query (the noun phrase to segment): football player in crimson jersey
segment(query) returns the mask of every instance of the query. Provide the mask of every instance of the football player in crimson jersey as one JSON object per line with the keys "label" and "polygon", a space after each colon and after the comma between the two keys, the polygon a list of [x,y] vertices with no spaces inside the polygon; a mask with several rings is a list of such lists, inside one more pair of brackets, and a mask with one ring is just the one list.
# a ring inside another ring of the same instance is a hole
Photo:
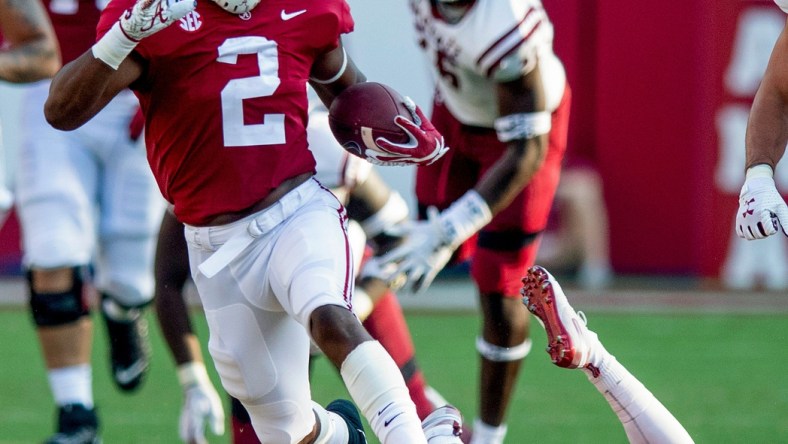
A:
{"label": "football player in crimson jersey", "polygon": [[[740,193],[739,206],[736,215],[736,231],[740,237],[750,240],[765,238],[781,231],[788,236],[788,207],[776,187],[773,177],[777,164],[784,155],[788,138],[788,67],[788,26],[780,35],[773,49],[762,81],[756,93],[749,117],[746,133],[745,147],[746,153],[746,178]],[[788,0],[774,0],[784,12],[788,13]]]}
{"label": "football player in crimson jersey", "polygon": [[[101,297],[101,310],[107,331],[113,380],[121,390],[132,391],[141,383],[148,367],[147,331],[142,313],[153,297],[152,260],[158,226],[165,204],[146,163],[145,150],[129,135],[129,125],[139,106],[132,92],[125,89],[86,125],[73,133],[56,130],[47,123],[43,111],[50,85],[48,79],[25,87],[21,109],[23,123],[16,180],[17,208],[22,230],[23,264],[27,272],[31,311],[46,367],[50,387],[57,409],[57,432],[48,442],[98,442],[92,385],[91,350],[93,329],[88,288],[96,288]],[[46,0],[44,4],[56,32],[63,61],[70,62],[93,46],[102,0]],[[95,275],[88,273],[89,265],[94,265]]]}
{"label": "football player in crimson jersey", "polygon": [[[381,345],[370,337],[350,309],[353,286],[353,265],[345,228],[347,217],[337,198],[312,178],[316,163],[308,148],[306,128],[307,104],[306,85],[309,81],[327,105],[344,89],[364,78],[342,49],[340,35],[352,31],[353,23],[345,0],[319,2],[232,0],[196,3],[191,0],[115,0],[102,13],[96,45],[61,70],[55,78],[44,110],[51,125],[63,130],[79,128],[127,86],[137,93],[146,118],[146,141],[149,162],[161,190],[185,228],[191,270],[210,328],[209,349],[226,391],[243,403],[261,442],[364,442],[360,418],[351,403],[339,400],[324,408],[311,402],[308,378],[310,337],[339,370],[350,393],[383,443],[426,443],[428,438],[456,438],[460,418],[440,410],[422,425],[397,366]],[[440,136],[426,122],[420,127],[409,121],[403,123],[413,131],[413,139],[407,147],[418,159],[441,147]]]}
{"label": "football player in crimson jersey", "polygon": [[[54,31],[42,5],[39,0],[23,2],[0,0],[0,41],[5,43],[0,52],[0,81],[15,83],[29,83],[53,76],[60,66],[61,61]],[[13,203],[12,193],[6,188],[5,173],[6,168],[4,156],[5,152],[0,141],[0,227],[4,221]]]}
{"label": "football player in crimson jersey", "polygon": [[[176,365],[184,396],[179,422],[180,437],[185,442],[202,441],[206,427],[216,434],[222,434],[224,414],[221,401],[207,374],[198,338],[191,327],[184,291],[189,275],[187,248],[182,227],[171,212],[166,212],[160,231],[155,264],[156,288],[155,302],[159,322]],[[386,249],[399,239],[386,234],[387,230],[408,219],[408,206],[397,192],[390,189],[370,163],[348,153],[335,140],[328,126],[327,111],[318,98],[310,96],[309,122],[307,129],[310,148],[316,159],[316,179],[335,194],[347,206],[350,219],[349,238],[354,252],[355,270],[364,267],[365,246],[368,254]],[[395,294],[381,280],[369,275],[376,270],[364,268],[363,279],[357,279],[352,302],[353,310],[372,337],[379,341],[396,362],[405,381],[420,418],[424,419],[446,402],[427,382],[415,358],[415,348],[401,308]],[[233,443],[238,444],[255,444],[259,442],[250,423],[248,413],[236,399],[231,398]]]}

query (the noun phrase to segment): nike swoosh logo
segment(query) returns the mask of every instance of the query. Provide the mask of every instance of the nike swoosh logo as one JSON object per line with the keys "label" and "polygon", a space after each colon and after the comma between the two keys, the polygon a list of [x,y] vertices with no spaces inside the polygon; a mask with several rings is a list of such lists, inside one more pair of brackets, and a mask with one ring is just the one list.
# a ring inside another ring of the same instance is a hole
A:
{"label": "nike swoosh logo", "polygon": [[388,404],[382,409],[377,413],[378,415],[379,416],[392,405],[395,403],[393,402],[391,402]]}
{"label": "nike swoosh logo", "polygon": [[140,375],[146,370],[146,365],[144,360],[138,360],[131,366],[124,369],[117,369],[115,372],[115,379],[121,384],[128,384]]}
{"label": "nike swoosh logo", "polygon": [[283,21],[286,21],[296,17],[306,12],[307,10],[305,9],[293,12],[292,13],[288,13],[283,9],[280,16]]}
{"label": "nike swoosh logo", "polygon": [[405,412],[399,412],[389,419],[384,422],[384,427],[386,427],[395,419],[399,416],[403,414]]}

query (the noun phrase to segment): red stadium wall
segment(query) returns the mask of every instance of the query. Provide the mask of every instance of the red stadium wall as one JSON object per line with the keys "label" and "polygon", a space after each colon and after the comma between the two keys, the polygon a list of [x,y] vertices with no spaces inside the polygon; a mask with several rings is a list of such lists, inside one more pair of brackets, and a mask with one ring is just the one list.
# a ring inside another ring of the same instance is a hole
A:
{"label": "red stadium wall", "polygon": [[612,259],[616,270],[622,273],[676,273],[716,277],[725,258],[732,231],[738,192],[722,191],[715,183],[715,170],[720,152],[716,119],[721,108],[731,102],[748,106],[753,96],[749,93],[732,95],[723,83],[724,74],[734,55],[733,47],[742,13],[756,7],[785,20],[784,15],[771,1],[743,1],[678,0],[649,3],[611,1],[545,0],[545,6],[556,24],[556,50],[565,62],[575,98],[569,150],[592,159],[597,164],[605,182],[605,192],[610,218]]}

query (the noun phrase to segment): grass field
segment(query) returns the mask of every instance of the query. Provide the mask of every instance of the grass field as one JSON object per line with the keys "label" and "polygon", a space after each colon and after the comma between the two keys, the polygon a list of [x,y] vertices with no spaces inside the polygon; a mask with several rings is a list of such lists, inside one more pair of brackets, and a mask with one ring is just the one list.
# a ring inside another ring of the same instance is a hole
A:
{"label": "grass field", "polygon": [[[611,314],[597,311],[588,313],[591,328],[598,332],[607,347],[678,417],[698,443],[788,442],[788,388],[786,340],[788,316],[772,315]],[[509,416],[509,443],[626,443],[624,432],[607,404],[581,372],[554,368],[543,350],[544,332],[539,328],[534,329],[535,348],[527,360]],[[105,354],[104,336],[100,324],[94,348],[94,387],[105,443],[178,443],[176,426],[181,394],[158,329],[152,324],[154,365],[145,386],[136,395],[122,395],[111,386]],[[3,339],[0,369],[0,443],[36,443],[51,434],[54,413],[40,355],[28,314],[20,309],[0,310],[0,335]],[[475,315],[410,313],[408,317],[417,346],[419,361],[431,384],[462,410],[469,421],[475,416],[477,358],[472,346],[479,322]],[[322,358],[315,367],[313,390],[315,399],[323,403],[347,395],[336,372]],[[205,326],[201,316],[194,316],[201,333],[205,338]],[[213,443],[229,443],[228,435],[209,439]]]}

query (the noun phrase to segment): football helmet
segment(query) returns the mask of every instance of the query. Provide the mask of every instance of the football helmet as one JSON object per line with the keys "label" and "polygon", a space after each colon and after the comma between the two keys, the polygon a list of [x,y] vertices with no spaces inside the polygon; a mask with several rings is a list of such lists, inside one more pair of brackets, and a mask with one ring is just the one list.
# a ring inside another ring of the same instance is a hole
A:
{"label": "football helmet", "polygon": [[238,14],[238,15],[246,13],[250,11],[259,4],[261,0],[212,0],[217,4],[225,10],[234,14]]}

